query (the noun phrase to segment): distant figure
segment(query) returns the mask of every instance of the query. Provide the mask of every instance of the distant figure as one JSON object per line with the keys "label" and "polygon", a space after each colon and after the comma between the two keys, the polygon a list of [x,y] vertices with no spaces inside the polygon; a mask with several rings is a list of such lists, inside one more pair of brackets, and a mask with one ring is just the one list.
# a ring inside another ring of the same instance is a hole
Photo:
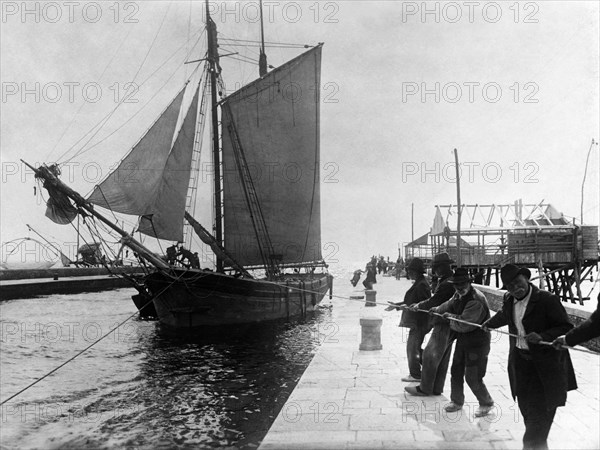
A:
{"label": "distant figure", "polygon": [[395,269],[395,276],[397,280],[399,280],[404,269],[404,261],[402,257],[400,256],[399,256],[396,262]]}
{"label": "distant figure", "polygon": [[200,264],[199,259],[198,252],[194,252],[191,262],[191,267],[195,269],[199,269],[200,268]]}
{"label": "distant figure", "polygon": [[353,272],[353,278],[350,280],[353,287],[356,287],[357,284],[360,279],[362,272],[363,274],[362,270],[358,269]]}
{"label": "distant figure", "polygon": [[[181,264],[188,268],[193,267],[195,257],[193,253],[182,246],[180,249],[181,260],[180,258]],[[199,266],[199,261],[198,263],[198,268]]]}
{"label": "distant figure", "polygon": [[377,284],[376,277],[376,270],[374,265],[370,263],[368,263],[366,267],[366,277],[364,281],[363,280],[363,285],[365,289],[372,290],[373,288],[373,284]]}
{"label": "distant figure", "polygon": [[166,249],[167,263],[171,265],[174,265],[176,261],[178,254],[178,250],[175,244]]}

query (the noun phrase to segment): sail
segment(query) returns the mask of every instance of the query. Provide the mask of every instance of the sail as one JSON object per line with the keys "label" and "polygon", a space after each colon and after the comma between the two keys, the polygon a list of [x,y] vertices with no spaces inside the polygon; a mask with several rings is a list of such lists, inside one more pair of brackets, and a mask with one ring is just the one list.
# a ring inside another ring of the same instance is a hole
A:
{"label": "sail", "polygon": [[163,173],[169,154],[185,90],[184,87],[152,126],[119,165],[100,185],[96,186],[88,199],[91,203],[120,213],[140,215],[146,214],[153,203],[161,185]]}
{"label": "sail", "polygon": [[436,210],[432,228],[431,231],[431,235],[439,235],[443,233],[444,232],[445,224],[439,206],[436,206]]}
{"label": "sail", "polygon": [[229,120],[233,121],[248,167],[274,251],[282,264],[321,260],[319,164],[320,157],[319,122],[321,46],[319,45],[285,64],[226,98],[226,103],[232,115],[224,114],[222,136],[224,225],[225,247],[238,263],[245,265],[259,265],[263,263],[256,239],[236,161],[232,138],[229,133]]}
{"label": "sail", "polygon": [[154,201],[149,207],[141,218],[138,230],[144,234],[162,239],[177,241],[183,241],[183,226],[187,192],[189,185],[197,117],[199,91],[198,87],[191,103],[176,140],[166,162],[157,194]]}

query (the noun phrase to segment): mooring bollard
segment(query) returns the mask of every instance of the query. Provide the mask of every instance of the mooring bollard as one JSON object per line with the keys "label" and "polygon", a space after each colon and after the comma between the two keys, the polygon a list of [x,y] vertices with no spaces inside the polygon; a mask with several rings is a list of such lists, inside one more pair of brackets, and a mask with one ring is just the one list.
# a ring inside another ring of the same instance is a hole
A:
{"label": "mooring bollard", "polygon": [[376,307],[376,291],[368,289],[364,291],[366,299],[363,311],[360,318],[361,332],[361,342],[359,346],[359,350],[371,351],[372,350],[382,350],[381,337],[381,331],[382,319],[378,313],[370,307]]}
{"label": "mooring bollard", "polygon": [[376,305],[376,296],[377,292],[374,290],[365,290],[366,301],[365,304],[366,307],[375,307]]}
{"label": "mooring bollard", "polygon": [[361,342],[359,346],[359,350],[369,351],[382,349],[381,338],[381,331],[382,319],[375,317],[364,317],[360,319],[360,323],[362,332],[361,335]]}

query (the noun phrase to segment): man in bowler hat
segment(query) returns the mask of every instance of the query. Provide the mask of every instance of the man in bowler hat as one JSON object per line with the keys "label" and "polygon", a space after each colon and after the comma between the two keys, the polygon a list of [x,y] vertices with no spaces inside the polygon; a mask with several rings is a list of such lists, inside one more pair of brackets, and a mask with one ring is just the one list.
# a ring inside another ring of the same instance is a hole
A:
{"label": "man in bowler hat", "polygon": [[508,371],[512,397],[516,398],[525,424],[525,433],[523,437],[523,449],[547,449],[547,438],[558,406],[565,406],[568,391],[577,388],[574,371],[568,351],[559,351],[548,345],[539,345],[540,341],[550,342],[569,331],[573,327],[559,298],[552,293],[539,289],[529,282],[531,274],[527,268],[520,268],[510,263],[501,268],[501,278],[507,291],[504,296],[502,309],[484,323],[485,327],[493,329],[508,325],[510,334],[519,335],[519,338],[510,337]]}
{"label": "man in bowler hat", "polygon": [[[420,396],[438,395],[442,393],[448,368],[452,344],[453,333],[447,320],[437,317],[432,317],[431,322],[433,326],[433,330],[427,345],[423,352],[420,385],[404,387],[408,394]],[[453,274],[451,267],[452,262],[447,253],[443,252],[434,256],[432,264],[433,270],[438,277],[438,283],[432,296],[428,299],[409,306],[410,310],[428,310],[438,306],[450,299],[454,294],[454,287],[448,280]]]}
{"label": "man in bowler hat", "polygon": [[[479,407],[475,412],[475,417],[483,417],[489,414],[494,404],[493,400],[483,380],[486,373],[491,337],[490,332],[477,326],[450,320],[450,329],[455,332],[456,344],[451,369],[451,401],[444,409],[449,412],[454,412],[462,409],[465,400],[464,391],[464,378],[479,402]],[[485,296],[471,285],[471,280],[467,270],[463,268],[457,268],[449,281],[454,286],[455,294],[451,299],[432,310],[448,319],[457,319],[475,324],[481,324],[490,318],[490,311]]]}
{"label": "man in bowler hat", "polygon": [[[411,382],[419,382],[421,378],[422,345],[426,335],[431,329],[427,315],[422,313],[405,309],[402,313],[401,320],[399,326],[408,328],[410,329],[406,345],[409,373],[402,381]],[[403,302],[393,304],[386,309],[399,309],[403,305],[408,306],[427,299],[431,296],[431,289],[427,280],[424,275],[425,269],[423,261],[419,258],[413,258],[406,268],[409,279],[414,280],[413,285],[406,291]]]}

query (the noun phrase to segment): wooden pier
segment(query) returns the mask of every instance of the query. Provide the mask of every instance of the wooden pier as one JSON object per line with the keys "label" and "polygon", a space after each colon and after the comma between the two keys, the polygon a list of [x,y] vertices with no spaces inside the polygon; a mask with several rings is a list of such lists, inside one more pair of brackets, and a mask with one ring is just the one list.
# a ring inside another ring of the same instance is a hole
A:
{"label": "wooden pier", "polygon": [[437,205],[433,225],[431,231],[405,246],[406,260],[416,256],[429,262],[432,255],[446,251],[457,265],[468,268],[477,283],[501,287],[500,268],[508,263],[532,269],[532,280],[541,279],[545,288],[555,293],[564,301],[581,304],[588,299],[588,293],[582,291],[582,282],[597,279],[599,258],[598,241],[598,225],[578,225],[568,220],[549,203],[525,204],[516,201],[515,204],[461,205],[461,229],[459,238],[456,224],[459,210],[457,205]]}

